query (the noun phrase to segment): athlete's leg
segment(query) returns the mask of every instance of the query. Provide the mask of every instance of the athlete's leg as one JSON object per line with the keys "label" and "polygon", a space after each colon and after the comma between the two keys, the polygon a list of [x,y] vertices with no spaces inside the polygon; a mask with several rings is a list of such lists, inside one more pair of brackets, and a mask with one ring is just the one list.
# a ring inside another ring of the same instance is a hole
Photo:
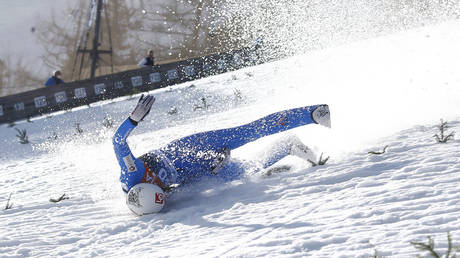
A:
{"label": "athlete's leg", "polygon": [[241,178],[244,174],[245,170],[245,166],[242,162],[235,159],[231,159],[215,174],[209,176],[212,177],[216,177],[224,180],[225,181],[230,181],[235,180]]}
{"label": "athlete's leg", "polygon": [[195,177],[200,177],[207,174],[211,171],[216,158],[221,154],[229,149],[235,149],[245,144],[260,138],[266,136],[284,131],[308,124],[315,123],[312,118],[312,112],[319,106],[310,106],[278,112],[241,126],[213,131],[204,132],[192,135],[176,140],[165,146],[162,150],[174,164],[179,173],[179,177]]}
{"label": "athlete's leg", "polygon": [[241,178],[247,170],[255,172],[272,167],[276,163],[287,156],[290,155],[296,156],[305,160],[316,160],[315,155],[312,150],[302,143],[296,135],[292,134],[288,134],[275,140],[275,141],[269,144],[269,146],[262,151],[256,154],[259,159],[255,161],[242,163],[242,162],[234,159],[230,159],[215,176],[226,181],[230,181]]}
{"label": "athlete's leg", "polygon": [[305,160],[316,160],[315,155],[312,150],[302,143],[300,139],[296,135],[292,134],[289,134],[279,138],[273,142],[256,156],[261,157],[258,161],[263,169],[267,168],[273,165],[285,157],[289,155],[296,156]]}
{"label": "athlete's leg", "polygon": [[267,168],[271,166],[290,154],[291,145],[288,143],[290,142],[285,139],[280,139],[282,140],[277,140],[276,142],[271,144],[268,148],[264,149],[264,151],[258,155],[262,159],[258,160],[260,164],[260,165],[263,169]]}
{"label": "athlete's leg", "polygon": [[219,149],[226,148],[235,149],[245,144],[258,139],[262,137],[274,134],[308,124],[314,123],[311,112],[319,106],[309,106],[278,112],[267,116],[247,124],[235,127],[199,133],[182,138],[173,142],[166,147],[166,149],[182,148],[191,149]]}

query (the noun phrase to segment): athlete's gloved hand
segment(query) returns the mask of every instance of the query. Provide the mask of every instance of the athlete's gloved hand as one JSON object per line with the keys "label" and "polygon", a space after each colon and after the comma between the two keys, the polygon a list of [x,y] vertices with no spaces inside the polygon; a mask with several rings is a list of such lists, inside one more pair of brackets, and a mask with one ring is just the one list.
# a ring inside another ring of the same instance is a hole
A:
{"label": "athlete's gloved hand", "polygon": [[144,119],[147,114],[149,113],[152,106],[155,101],[155,99],[153,96],[147,95],[144,98],[144,94],[142,94],[137,105],[134,110],[129,117],[132,121],[136,124]]}

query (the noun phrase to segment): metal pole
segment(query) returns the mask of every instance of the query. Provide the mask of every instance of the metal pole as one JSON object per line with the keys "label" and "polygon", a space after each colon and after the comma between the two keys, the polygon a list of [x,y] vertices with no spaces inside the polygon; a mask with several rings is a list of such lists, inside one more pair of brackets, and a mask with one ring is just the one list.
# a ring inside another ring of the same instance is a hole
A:
{"label": "metal pole", "polygon": [[90,77],[92,80],[95,76],[95,70],[96,70],[99,57],[98,47],[99,43],[100,20],[101,16],[102,8],[102,0],[97,0],[97,9],[96,14],[95,29],[93,41],[93,47],[91,55],[92,60],[91,63]]}

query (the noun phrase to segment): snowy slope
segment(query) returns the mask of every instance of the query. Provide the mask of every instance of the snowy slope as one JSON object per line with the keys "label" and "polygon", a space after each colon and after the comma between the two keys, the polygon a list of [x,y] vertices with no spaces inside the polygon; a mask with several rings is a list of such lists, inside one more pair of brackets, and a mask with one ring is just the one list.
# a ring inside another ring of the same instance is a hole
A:
{"label": "snowy slope", "polygon": [[[111,145],[111,137],[115,129],[135,105],[137,96],[123,98],[18,124],[16,128],[27,130],[31,144],[20,145],[13,129],[5,125],[0,126],[0,202],[3,206],[11,192],[13,208],[0,213],[0,257],[32,256],[138,256],[145,257],[168,256],[267,256],[364,257],[374,254],[374,245],[381,255],[404,257],[419,254],[408,242],[434,236],[441,247],[447,247],[445,233],[450,230],[456,243],[460,243],[460,140],[438,145],[433,139],[439,119],[447,119],[453,131],[460,132],[460,47],[460,22],[456,21],[306,54],[278,62],[262,65],[153,92],[157,101],[148,119],[135,129],[129,141],[132,149],[137,156],[176,138],[200,131],[239,125],[275,111],[305,105],[328,103],[331,109],[332,130],[313,125],[293,130],[303,141],[317,151],[332,157],[325,167],[312,167],[302,160],[290,156],[281,162],[293,166],[291,171],[269,177],[248,172],[246,178],[226,184],[203,182],[193,187],[184,188],[170,196],[162,213],[137,218],[126,208],[118,179],[119,170]],[[234,153],[236,158],[252,160],[270,142],[281,136],[275,135],[241,148]],[[380,149],[389,144],[388,153],[378,156],[368,155],[367,151]],[[210,108],[193,111],[195,104],[200,105],[204,96]],[[115,127],[107,128],[100,123],[106,117],[113,119]],[[71,198],[56,204],[47,201],[65,194]],[[174,106],[179,111],[175,116],[167,113]],[[78,122],[83,133],[77,134],[75,127]]]}

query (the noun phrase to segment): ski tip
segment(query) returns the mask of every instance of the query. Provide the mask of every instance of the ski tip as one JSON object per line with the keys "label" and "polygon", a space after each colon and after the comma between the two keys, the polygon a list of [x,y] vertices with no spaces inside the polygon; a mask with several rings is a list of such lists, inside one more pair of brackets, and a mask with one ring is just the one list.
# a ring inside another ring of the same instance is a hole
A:
{"label": "ski tip", "polygon": [[313,121],[318,124],[331,128],[331,124],[329,106],[326,104],[322,104],[324,105],[319,105],[315,108],[311,114],[312,118]]}

